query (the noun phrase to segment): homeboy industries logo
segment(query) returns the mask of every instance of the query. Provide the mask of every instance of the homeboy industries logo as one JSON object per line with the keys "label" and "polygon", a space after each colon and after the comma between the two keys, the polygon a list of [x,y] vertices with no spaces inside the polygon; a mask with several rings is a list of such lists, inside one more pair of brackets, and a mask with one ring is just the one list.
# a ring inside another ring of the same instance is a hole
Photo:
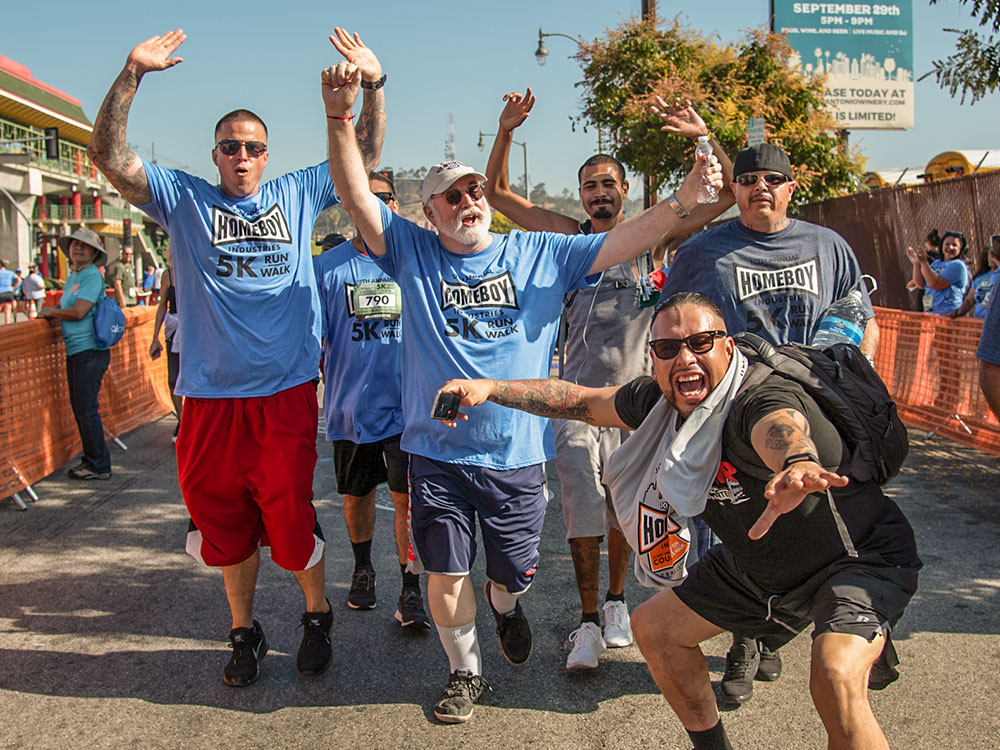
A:
{"label": "homeboy industries logo", "polygon": [[805,262],[778,269],[766,270],[738,265],[735,266],[737,298],[742,302],[752,297],[778,291],[802,291],[819,297],[818,266],[817,259],[813,258]]}
{"label": "homeboy industries logo", "polygon": [[511,274],[507,271],[497,276],[485,278],[472,285],[460,282],[441,281],[441,311],[450,309],[509,308],[518,309],[517,297]]}
{"label": "homeboy industries logo", "polygon": [[250,220],[214,205],[212,215],[212,245],[221,246],[250,240],[290,244],[292,241],[286,218],[279,206],[276,204],[265,212]]}

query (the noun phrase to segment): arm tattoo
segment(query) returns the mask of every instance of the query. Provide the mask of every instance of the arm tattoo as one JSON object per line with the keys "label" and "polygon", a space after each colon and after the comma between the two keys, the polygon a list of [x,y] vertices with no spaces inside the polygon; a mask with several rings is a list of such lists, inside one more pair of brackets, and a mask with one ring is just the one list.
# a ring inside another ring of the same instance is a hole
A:
{"label": "arm tattoo", "polygon": [[370,172],[377,168],[380,160],[384,137],[386,123],[384,93],[381,88],[373,91],[365,90],[362,109],[355,130],[356,136],[366,171]]}
{"label": "arm tattoo", "polygon": [[768,428],[765,438],[765,447],[769,450],[785,452],[810,452],[815,453],[815,446],[810,437],[810,428],[803,415],[793,409],[785,409],[779,411],[774,422]]}
{"label": "arm tattoo", "polygon": [[88,153],[91,160],[128,201],[134,205],[144,205],[150,203],[152,199],[143,165],[139,157],[126,146],[126,130],[128,113],[141,77],[127,67],[118,76],[108,93],[96,118]]}
{"label": "arm tattoo", "polygon": [[571,419],[593,423],[594,419],[590,409],[583,399],[583,387],[560,380],[536,380],[498,381],[494,380],[490,400],[501,405],[514,408],[544,417]]}

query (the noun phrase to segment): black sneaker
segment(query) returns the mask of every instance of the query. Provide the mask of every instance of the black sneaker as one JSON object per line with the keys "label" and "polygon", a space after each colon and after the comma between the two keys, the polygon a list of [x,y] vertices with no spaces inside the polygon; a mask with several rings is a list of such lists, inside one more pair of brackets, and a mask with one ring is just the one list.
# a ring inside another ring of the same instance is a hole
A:
{"label": "black sneaker", "polygon": [[232,655],[224,670],[223,680],[226,685],[236,687],[241,687],[250,685],[256,681],[259,675],[259,663],[267,653],[268,647],[266,638],[258,621],[254,620],[252,628],[235,628],[229,633],[229,638]]}
{"label": "black sneaker", "polygon": [[79,480],[106,480],[111,478],[111,472],[97,472],[82,463],[77,466],[72,468],[68,472],[68,477]]}
{"label": "black sneaker", "polygon": [[430,620],[425,611],[420,590],[412,588],[404,588],[399,599],[397,609],[394,616],[403,628],[426,629],[430,628]]}
{"label": "black sneaker", "polygon": [[758,669],[760,659],[760,655],[753,640],[747,641],[737,637],[727,654],[725,672],[720,685],[722,695],[725,701],[730,704],[742,704],[751,698],[753,691],[753,680]]}
{"label": "black sneaker", "polygon": [[782,662],[780,654],[767,648],[763,643],[758,641],[759,665],[754,679],[765,681],[772,681],[776,680],[780,677],[782,670]]}
{"label": "black sneaker", "polygon": [[326,612],[305,612],[302,617],[303,635],[297,655],[297,669],[302,676],[313,676],[322,673],[328,667],[331,657],[331,642],[329,633],[332,625],[332,609]]}
{"label": "black sneaker", "polygon": [[513,612],[503,615],[497,612],[493,606],[490,595],[491,581],[487,580],[484,586],[484,594],[497,623],[497,635],[504,656],[512,665],[519,665],[525,663],[530,656],[532,645],[532,638],[529,624],[518,601]]}
{"label": "black sneaker", "polygon": [[479,675],[474,675],[470,670],[457,670],[450,675],[447,685],[436,702],[434,708],[434,716],[443,723],[462,723],[469,720],[473,714],[474,704],[478,702],[484,691],[491,688],[483,677]]}
{"label": "black sneaker", "polygon": [[369,610],[374,608],[376,604],[375,585],[375,570],[371,567],[363,567],[355,570],[353,575],[347,603],[350,608],[355,609]]}

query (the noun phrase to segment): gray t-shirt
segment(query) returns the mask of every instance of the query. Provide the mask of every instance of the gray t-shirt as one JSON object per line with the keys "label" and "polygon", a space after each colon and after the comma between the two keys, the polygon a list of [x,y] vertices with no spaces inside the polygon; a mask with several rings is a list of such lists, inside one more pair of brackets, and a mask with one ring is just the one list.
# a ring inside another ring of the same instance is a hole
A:
{"label": "gray t-shirt", "polygon": [[[642,254],[635,264],[625,263],[611,267],[604,272],[599,285],[582,288],[567,295],[564,300],[564,315],[567,328],[562,378],[586,387],[602,387],[627,381],[649,372],[648,335],[653,307],[639,308],[636,303],[637,295],[636,273],[645,275],[650,272],[648,254]],[[581,234],[592,234],[588,222],[581,225]]]}
{"label": "gray t-shirt", "polygon": [[856,285],[862,290],[868,317],[875,317],[863,285],[858,283],[862,274],[854,253],[845,240],[832,230],[807,222],[792,220],[788,226],[778,232],[762,233],[749,229],[737,218],[712,230],[697,235],[678,248],[660,299],[682,291],[698,292],[715,302],[723,313],[729,333],[748,332],[757,334],[774,344],[792,342],[808,344],[823,313],[832,303],[843,297]]}

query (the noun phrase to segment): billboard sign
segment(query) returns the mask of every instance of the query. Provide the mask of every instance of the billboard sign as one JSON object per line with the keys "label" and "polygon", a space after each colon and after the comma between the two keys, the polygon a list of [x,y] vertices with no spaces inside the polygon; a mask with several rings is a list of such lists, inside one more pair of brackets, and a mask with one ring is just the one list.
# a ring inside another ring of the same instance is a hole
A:
{"label": "billboard sign", "polygon": [[838,125],[845,129],[906,129],[914,126],[912,19],[912,0],[892,0],[888,3],[840,2],[804,2],[793,0],[772,0],[773,31],[785,34],[795,51],[791,63],[806,75],[826,74],[826,100]]}

